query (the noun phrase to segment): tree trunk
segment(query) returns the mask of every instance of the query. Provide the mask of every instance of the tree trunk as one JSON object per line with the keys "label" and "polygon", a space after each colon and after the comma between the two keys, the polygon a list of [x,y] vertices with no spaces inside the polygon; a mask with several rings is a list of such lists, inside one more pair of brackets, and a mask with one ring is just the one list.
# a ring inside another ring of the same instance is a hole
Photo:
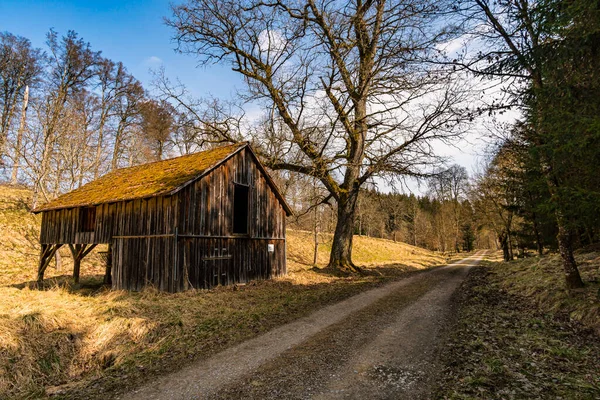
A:
{"label": "tree trunk", "polygon": [[563,262],[563,266],[565,275],[566,285],[568,289],[580,288],[584,286],[583,282],[580,276],[573,254],[572,235],[565,226],[564,222],[560,216],[557,217],[558,225],[558,233],[557,237],[559,249]]}
{"label": "tree trunk", "polygon": [[346,272],[357,272],[360,270],[353,263],[351,258],[356,205],[358,194],[358,188],[346,194],[343,194],[338,201],[337,222],[333,239],[329,263],[328,267],[334,269]]}
{"label": "tree trunk", "polygon": [[12,170],[11,180],[11,184],[15,185],[18,181],[18,176],[19,164],[22,151],[22,144],[23,136],[26,124],[26,117],[28,106],[29,90],[29,86],[26,86],[22,106],[20,124],[18,129],[16,142],[15,149],[14,162]]}
{"label": "tree trunk", "polygon": [[559,185],[557,178],[553,174],[550,167],[543,168],[551,196],[552,200],[556,205],[555,215],[558,229],[557,240],[560,252],[563,262],[563,267],[565,275],[566,285],[568,289],[580,288],[584,286],[573,254],[572,234],[568,228],[566,219],[563,212],[563,200],[560,196],[558,191]]}
{"label": "tree trunk", "polygon": [[509,257],[507,261],[511,261],[514,259],[513,250],[512,236],[510,232],[508,232],[507,235],[507,241],[508,257]]}
{"label": "tree trunk", "polygon": [[540,232],[539,231],[536,215],[537,214],[533,213],[533,219],[532,217],[533,222],[534,236],[535,234],[536,242],[537,252],[539,256],[543,256],[543,245]]}
{"label": "tree trunk", "polygon": [[503,253],[503,258],[506,262],[510,261],[510,256],[508,239],[508,235],[504,233],[500,235],[499,234],[499,239],[500,243]]}
{"label": "tree trunk", "polygon": [[118,161],[122,143],[122,138],[124,130],[124,123],[123,118],[119,124],[115,137],[112,159],[111,160],[111,171],[118,169]]}
{"label": "tree trunk", "polygon": [[94,179],[97,179],[99,175],[101,161],[102,155],[104,136],[104,128],[106,120],[106,114],[104,111],[101,116],[100,122],[98,130],[98,141],[96,149],[96,153],[94,161]]}
{"label": "tree trunk", "polygon": [[318,218],[317,211],[318,207],[315,207],[314,212],[314,227],[313,225],[314,231],[314,246],[313,265],[315,266],[317,265],[318,251],[318,221],[317,216]]}

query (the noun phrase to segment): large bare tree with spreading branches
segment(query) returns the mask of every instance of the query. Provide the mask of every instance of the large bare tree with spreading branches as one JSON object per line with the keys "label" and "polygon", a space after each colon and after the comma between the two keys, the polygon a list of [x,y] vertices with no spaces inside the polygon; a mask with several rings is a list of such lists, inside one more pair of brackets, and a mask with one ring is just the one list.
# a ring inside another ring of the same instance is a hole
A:
{"label": "large bare tree with spreading branches", "polygon": [[437,18],[444,13],[443,2],[426,0],[376,1],[331,1],[189,0],[173,7],[173,16],[167,23],[174,29],[179,51],[196,55],[201,65],[224,63],[242,75],[245,83],[244,100],[261,105],[266,112],[260,124],[260,134],[253,138],[265,162],[270,168],[286,170],[315,177],[328,192],[327,200],[333,199],[337,204],[337,222],[331,252],[329,267],[349,271],[357,270],[351,258],[355,213],[359,190],[364,183],[379,177],[394,179],[400,176],[423,176],[442,160],[432,150],[436,142],[453,140],[459,135],[461,126],[469,117],[466,91],[454,82],[449,71],[440,70],[432,60],[439,52],[440,44],[448,40],[450,35]]}

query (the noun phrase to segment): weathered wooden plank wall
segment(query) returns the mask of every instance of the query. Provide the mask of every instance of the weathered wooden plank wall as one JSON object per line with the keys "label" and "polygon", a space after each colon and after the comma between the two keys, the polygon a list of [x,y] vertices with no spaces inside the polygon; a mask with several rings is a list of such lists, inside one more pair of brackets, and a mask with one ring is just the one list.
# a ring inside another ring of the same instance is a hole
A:
{"label": "weathered wooden plank wall", "polygon": [[[41,243],[111,243],[113,254],[113,288],[137,290],[149,284],[166,291],[178,291],[189,287],[202,288],[257,279],[266,279],[286,273],[285,254],[285,211],[248,150],[244,149],[207,175],[173,195],[99,205],[96,209],[95,232],[79,232],[80,208],[42,212]],[[235,184],[249,185],[248,235],[233,235],[234,195]],[[273,252],[268,252],[268,243],[274,246]]]}
{"label": "weathered wooden plank wall", "polygon": [[41,243],[81,244],[86,243],[90,244],[111,243],[113,236],[126,236],[160,234],[173,234],[175,225],[175,212],[174,207],[177,201],[172,195],[145,199],[139,199],[96,206],[96,222],[94,232],[79,232],[81,208],[53,210],[43,212],[40,239]]}
{"label": "weathered wooden plank wall", "polygon": [[[204,288],[220,284],[229,284],[237,282],[246,282],[252,279],[266,279],[286,273],[285,250],[285,223],[286,213],[265,177],[255,163],[248,151],[244,150],[223,164],[210,174],[180,192],[179,234],[181,239],[178,253],[181,274],[187,276],[187,282],[182,282],[183,285]],[[248,235],[233,235],[233,201],[235,184],[249,185],[249,216]],[[267,252],[269,243],[275,247],[273,252]]]}
{"label": "weathered wooden plank wall", "polygon": [[[187,282],[183,282],[185,287],[194,288],[209,288],[219,284],[224,285],[245,282],[255,279],[268,279],[285,273],[285,240],[276,240],[237,238],[181,238],[181,248],[182,266],[187,269]],[[274,244],[274,252],[267,252],[267,244]]]}

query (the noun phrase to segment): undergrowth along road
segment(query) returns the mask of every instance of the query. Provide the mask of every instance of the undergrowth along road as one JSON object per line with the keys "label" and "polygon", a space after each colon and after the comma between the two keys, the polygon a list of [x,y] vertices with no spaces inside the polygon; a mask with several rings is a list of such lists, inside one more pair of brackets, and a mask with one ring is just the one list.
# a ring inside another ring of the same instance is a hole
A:
{"label": "undergrowth along road", "polygon": [[435,397],[445,399],[600,399],[600,345],[598,308],[600,299],[597,295],[598,285],[596,278],[600,264],[600,254],[593,251],[578,251],[577,258],[586,285],[585,289],[569,292],[564,289],[559,255],[528,258],[511,262],[486,262],[474,269],[457,293],[458,312],[443,359],[445,366]]}

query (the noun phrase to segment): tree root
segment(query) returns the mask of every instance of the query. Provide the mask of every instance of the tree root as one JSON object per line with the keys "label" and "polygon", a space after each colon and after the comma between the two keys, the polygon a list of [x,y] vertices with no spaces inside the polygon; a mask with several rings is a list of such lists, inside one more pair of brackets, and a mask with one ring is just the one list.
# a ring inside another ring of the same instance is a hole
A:
{"label": "tree root", "polygon": [[339,262],[330,263],[324,268],[321,271],[329,273],[336,276],[341,276],[364,275],[365,271],[360,267],[351,262],[337,261]]}

